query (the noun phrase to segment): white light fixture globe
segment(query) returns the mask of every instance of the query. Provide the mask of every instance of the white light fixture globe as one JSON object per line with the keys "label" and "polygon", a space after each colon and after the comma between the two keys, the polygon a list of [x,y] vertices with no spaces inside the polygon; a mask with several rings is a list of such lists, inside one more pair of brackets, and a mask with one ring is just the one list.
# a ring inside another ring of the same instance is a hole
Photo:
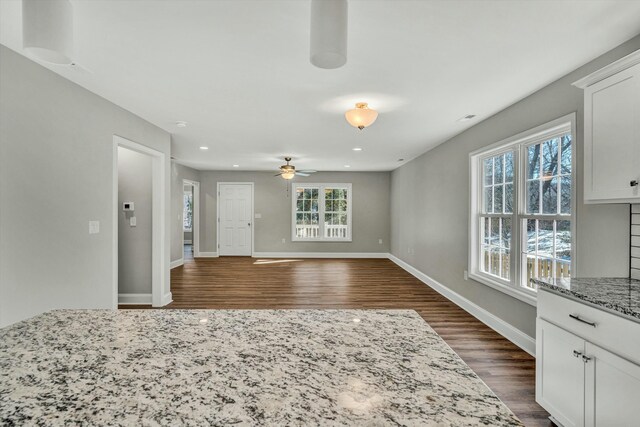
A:
{"label": "white light fixture globe", "polygon": [[311,25],[310,48],[310,62],[317,67],[325,69],[334,69],[343,66],[347,60],[348,13],[348,5],[347,0],[311,0]]}
{"label": "white light fixture globe", "polygon": [[70,65],[73,61],[73,9],[69,0],[22,0],[23,20],[23,47],[26,52],[41,60],[51,63],[62,65]]}
{"label": "white light fixture globe", "polygon": [[349,124],[361,130],[371,125],[376,120],[378,115],[377,111],[373,110],[369,108],[367,103],[362,102],[356,104],[356,108],[348,111],[345,113],[345,117]]}

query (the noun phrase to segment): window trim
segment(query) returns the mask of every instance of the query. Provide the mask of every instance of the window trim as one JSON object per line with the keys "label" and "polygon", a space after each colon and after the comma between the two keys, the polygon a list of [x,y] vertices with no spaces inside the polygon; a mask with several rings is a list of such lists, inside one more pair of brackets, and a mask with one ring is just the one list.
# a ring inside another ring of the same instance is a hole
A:
{"label": "window trim", "polygon": [[[577,236],[576,229],[577,216],[576,205],[577,192],[576,179],[578,166],[576,161],[578,146],[576,134],[576,113],[574,112],[469,153],[469,217],[468,230],[469,236],[468,259],[468,276],[474,280],[536,307],[538,293],[521,286],[521,260],[522,256],[521,227],[520,220],[527,215],[525,211],[525,180],[521,179],[520,175],[524,170],[526,160],[522,154],[524,147],[536,142],[541,142],[561,135],[570,132],[572,137],[572,163],[571,186],[572,195],[571,206],[571,231],[572,235],[571,254],[571,274],[574,278],[577,270],[576,249]],[[480,271],[480,244],[481,238],[478,217],[481,211],[482,179],[479,177],[483,158],[495,156],[508,151],[513,151],[515,168],[514,173],[514,199],[518,205],[513,208],[512,219],[511,253],[517,262],[512,262],[510,275],[513,279],[509,282]]]}
{"label": "window trim", "polygon": [[[291,208],[291,238],[292,242],[352,242],[352,205],[353,195],[351,183],[319,183],[291,182],[291,197],[292,201]],[[343,188],[347,189],[347,238],[324,238],[324,204],[325,200],[324,191],[327,188]],[[296,187],[317,187],[319,191],[318,199],[319,229],[319,238],[298,238],[296,235],[296,214],[297,204]]]}

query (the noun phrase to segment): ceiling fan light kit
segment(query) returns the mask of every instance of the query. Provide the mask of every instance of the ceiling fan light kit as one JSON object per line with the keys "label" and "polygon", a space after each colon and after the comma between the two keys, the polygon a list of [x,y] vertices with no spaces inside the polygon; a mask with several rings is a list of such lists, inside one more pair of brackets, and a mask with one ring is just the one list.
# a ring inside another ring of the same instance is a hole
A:
{"label": "ceiling fan light kit", "polygon": [[351,126],[356,127],[361,130],[369,126],[374,123],[378,116],[377,111],[369,108],[367,103],[361,102],[355,105],[356,108],[348,111],[344,114],[347,121]]}
{"label": "ceiling fan light kit", "polygon": [[286,180],[292,180],[296,175],[303,176],[308,176],[311,174],[317,172],[314,170],[296,171],[295,166],[290,164],[291,157],[285,157],[286,164],[279,167],[280,172],[274,176],[279,176]]}
{"label": "ceiling fan light kit", "polygon": [[23,36],[23,48],[31,55],[43,61],[60,65],[71,65],[73,61],[74,37],[73,26],[73,9],[69,0],[22,0]]}
{"label": "ceiling fan light kit", "polygon": [[348,14],[348,5],[347,0],[311,0],[311,6],[310,51],[310,61],[314,66],[324,69],[334,69],[343,66],[347,61]]}

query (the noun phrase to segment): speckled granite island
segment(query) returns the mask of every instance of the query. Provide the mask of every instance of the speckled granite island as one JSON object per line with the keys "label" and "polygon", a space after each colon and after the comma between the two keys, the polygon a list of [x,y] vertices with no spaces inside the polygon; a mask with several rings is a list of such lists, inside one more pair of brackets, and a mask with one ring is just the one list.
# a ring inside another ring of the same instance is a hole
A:
{"label": "speckled granite island", "polygon": [[580,301],[587,303],[615,314],[621,315],[640,323],[640,280],[625,278],[583,278],[561,279],[545,279],[533,279],[532,282],[538,285],[542,289],[561,294]]}
{"label": "speckled granite island", "polygon": [[370,426],[393,425],[422,426],[522,426],[515,416],[414,310],[59,310],[44,314],[0,330],[0,425],[141,425],[192,426],[215,425],[355,425]]}

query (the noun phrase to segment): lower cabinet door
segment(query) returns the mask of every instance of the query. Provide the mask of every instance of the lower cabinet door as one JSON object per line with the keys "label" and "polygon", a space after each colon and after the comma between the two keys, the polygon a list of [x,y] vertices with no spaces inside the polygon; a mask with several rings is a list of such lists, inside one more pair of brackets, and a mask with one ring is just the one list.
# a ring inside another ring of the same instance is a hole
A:
{"label": "lower cabinet door", "polygon": [[580,427],[584,425],[584,371],[585,365],[582,358],[586,341],[538,317],[537,321],[536,358],[536,401],[542,406],[559,422],[565,427]]}
{"label": "lower cabinet door", "polygon": [[585,348],[585,356],[589,358],[585,366],[585,425],[593,427],[597,426],[602,427],[614,426],[619,427],[640,426],[640,366],[619,357],[587,341]]}

